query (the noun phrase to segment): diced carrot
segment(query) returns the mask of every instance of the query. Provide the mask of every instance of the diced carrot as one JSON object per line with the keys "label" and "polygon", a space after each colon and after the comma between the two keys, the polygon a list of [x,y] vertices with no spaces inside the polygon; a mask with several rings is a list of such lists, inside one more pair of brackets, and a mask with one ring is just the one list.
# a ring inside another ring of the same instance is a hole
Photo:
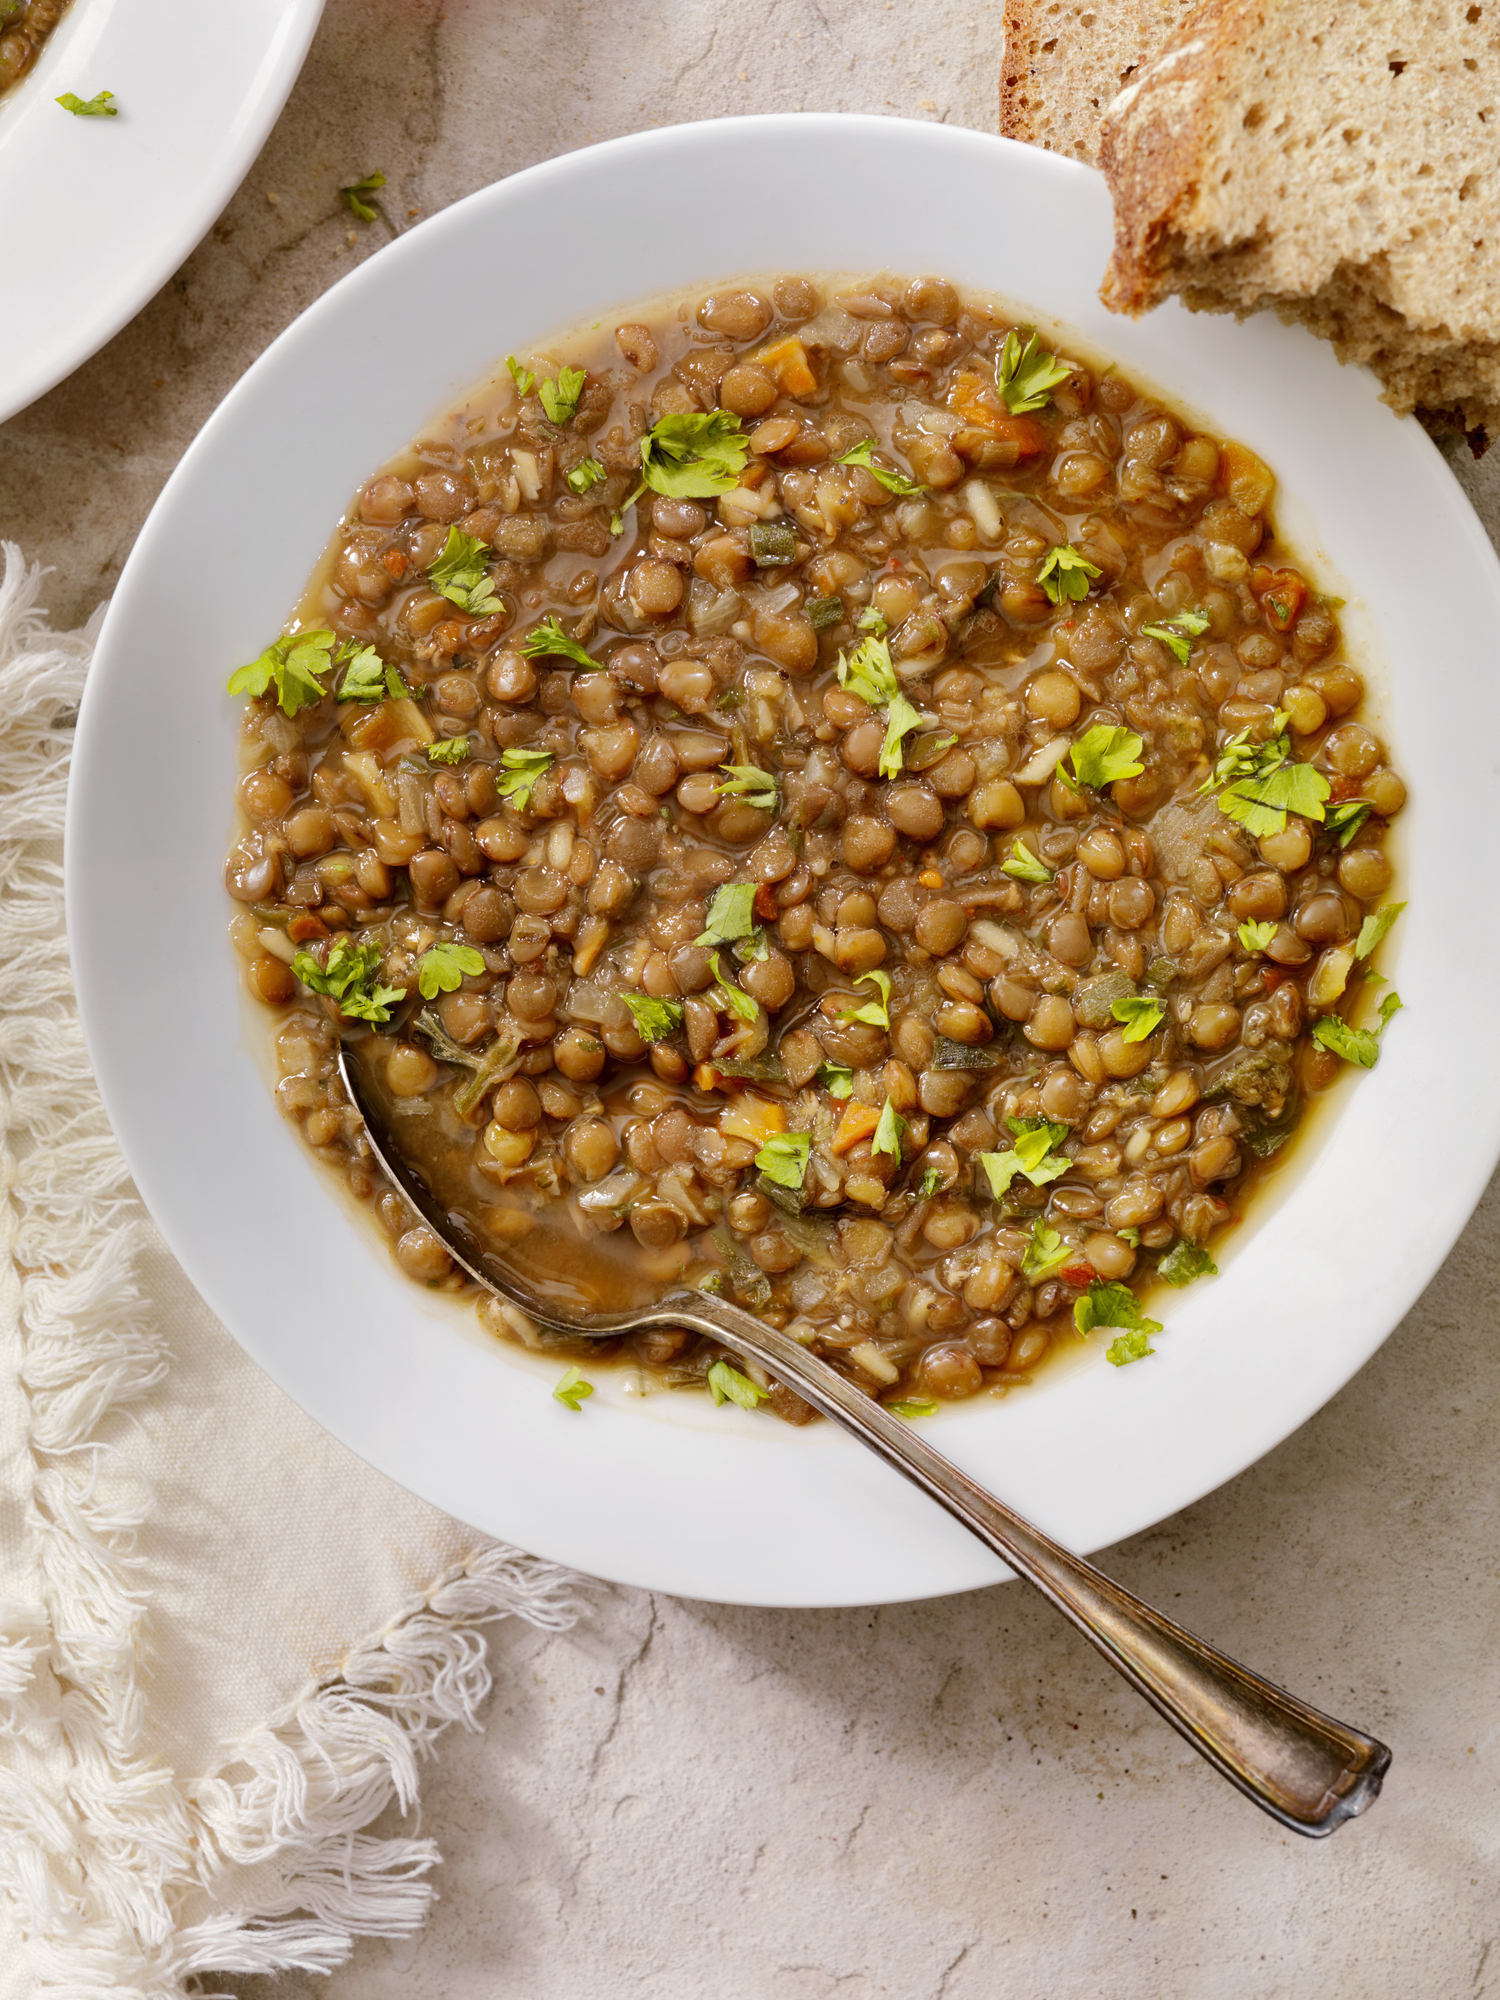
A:
{"label": "diced carrot", "polygon": [[390,547],[383,554],[381,560],[388,573],[393,579],[400,581],[405,575],[409,566],[407,557],[398,548]]}
{"label": "diced carrot", "polygon": [[776,895],[775,883],[765,882],[758,885],[753,902],[753,909],[755,916],[765,923],[776,920],[780,913]]}
{"label": "diced carrot", "polygon": [[784,394],[792,398],[812,394],[817,388],[817,380],[802,342],[793,334],[751,356],[751,361],[769,374]]}
{"label": "diced carrot", "polygon": [[843,1155],[861,1140],[872,1135],[879,1127],[880,1113],[875,1108],[850,1101],[842,1114],[833,1143],[833,1150],[836,1155]]}
{"label": "diced carrot", "polygon": [[780,1103],[746,1091],[720,1114],[719,1127],[722,1136],[742,1138],[760,1147],[769,1139],[785,1130],[786,1111]]}
{"label": "diced carrot", "polygon": [[1018,456],[1033,455],[1046,447],[1046,436],[1040,425],[1027,415],[1012,415],[1005,407],[989,378],[979,373],[963,371],[955,379],[948,395],[949,406],[968,423],[987,432],[1003,442],[1014,443]]}
{"label": "diced carrot", "polygon": [[692,1079],[695,1087],[706,1093],[725,1090],[728,1086],[726,1079],[709,1064],[700,1064],[694,1068]]}
{"label": "diced carrot", "polygon": [[918,878],[920,885],[933,890],[943,888],[943,878],[940,872],[934,869],[928,869],[921,872]]}
{"label": "diced carrot", "polygon": [[292,919],[288,926],[288,937],[295,942],[303,942],[329,936],[328,926],[321,918],[310,912],[303,912]]}
{"label": "diced carrot", "polygon": [[1271,570],[1259,567],[1252,574],[1252,590],[1262,603],[1272,627],[1279,632],[1286,632],[1295,621],[1308,594],[1306,582],[1297,571],[1289,569]]}
{"label": "diced carrot", "polygon": [[1262,513],[1270,501],[1275,489],[1275,475],[1265,463],[1245,446],[1232,441],[1223,445],[1220,454],[1220,480],[1227,497],[1245,514],[1252,517]]}
{"label": "diced carrot", "polygon": [[1097,1275],[1092,1266],[1085,1263],[1077,1263],[1064,1266],[1058,1274],[1061,1281],[1070,1285],[1087,1287],[1093,1283]]}

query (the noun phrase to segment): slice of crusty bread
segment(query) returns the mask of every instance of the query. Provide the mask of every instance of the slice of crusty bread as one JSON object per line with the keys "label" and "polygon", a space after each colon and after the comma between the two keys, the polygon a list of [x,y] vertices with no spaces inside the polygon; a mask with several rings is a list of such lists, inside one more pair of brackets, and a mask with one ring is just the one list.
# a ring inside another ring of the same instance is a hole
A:
{"label": "slice of crusty bread", "polygon": [[1115,202],[1116,246],[1101,294],[1111,308],[1136,315],[1173,293],[1195,308],[1247,313],[1265,306],[1331,340],[1342,359],[1368,362],[1396,410],[1448,414],[1471,432],[1500,433],[1500,0],[1204,0],[1175,39],[1118,96],[1104,119],[1099,157]]}
{"label": "slice of crusty bread", "polygon": [[1108,104],[1144,63],[1154,57],[1175,34],[1199,0],[1005,0],[1005,52],[1000,88],[999,133],[1097,164],[1100,121]]}

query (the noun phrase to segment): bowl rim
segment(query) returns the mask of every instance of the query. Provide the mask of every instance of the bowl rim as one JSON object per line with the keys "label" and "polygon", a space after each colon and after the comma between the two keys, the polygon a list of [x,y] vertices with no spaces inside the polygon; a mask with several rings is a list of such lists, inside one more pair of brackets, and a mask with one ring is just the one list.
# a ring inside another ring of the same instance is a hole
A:
{"label": "bowl rim", "polygon": [[[358,1250],[349,1255],[347,1299],[368,1321],[368,1341],[326,1322],[310,1345],[267,1314],[276,1289],[252,1279],[205,1225],[223,1217],[190,1173],[192,1115],[152,1113],[133,1041],[151,1021],[145,999],[120,996],[121,958],[159,994],[109,883],[121,814],[154,859],[172,854],[142,806],[129,818],[116,747],[130,736],[129,677],[172,598],[172,561],[232,455],[261,463],[259,428],[305,422],[336,345],[376,302],[399,321],[402,285],[500,233],[520,263],[582,194],[620,217],[641,192],[669,192],[689,172],[726,180],[771,145],[787,178],[842,167],[847,235],[874,241],[886,219],[867,210],[930,170],[991,183],[1012,268],[1056,254],[1047,234],[1066,221],[1069,257],[1107,248],[1108,208],[1098,176],[1076,163],[965,129],[850,114],[769,114],[633,134],[542,163],[467,197],[384,248],[308,307],[233,388],[175,469],[128,560],[104,625],[81,711],[65,843],[69,926],[81,1016],[105,1103],[143,1196],[192,1281],[242,1345],[322,1425],[395,1479],[477,1526],[609,1578],[718,1601],[794,1605],[898,1602],[999,1581],[1003,1567],[830,1427],[771,1438],[758,1420],[718,1411],[710,1423],[596,1394],[586,1424],[552,1409],[546,1383]],[[1181,1296],[1151,1369],[1071,1369],[997,1405],[946,1411],[934,1436],[944,1450],[1072,1546],[1095,1548],[1142,1530],[1239,1473],[1290,1434],[1358,1371],[1427,1283],[1467,1220],[1500,1154],[1500,1073],[1469,1077],[1439,1176],[1390,1146],[1410,1106],[1442,1101],[1452,1079],[1412,1022],[1442,1006],[1449,1037],[1483,1025],[1482,994],[1500,972],[1500,946],[1469,925],[1434,856],[1477,815],[1494,782],[1482,741],[1500,726],[1500,695],[1477,665],[1500,606],[1500,561],[1431,441],[1380,405],[1372,381],[1297,329],[1194,318],[1170,306],[1141,323],[1109,321],[1061,277],[1068,313],[1032,306],[1040,324],[1074,324],[1086,349],[1104,343],[1131,373],[1159,383],[1164,356],[1196,387],[1177,401],[1237,410],[1257,383],[1268,395],[1222,433],[1287,445],[1278,462],[1299,545],[1327,570],[1352,576],[1394,661],[1427,644],[1446,648],[1482,728],[1441,732],[1408,668],[1389,687],[1398,765],[1452,780],[1414,793],[1404,824],[1410,908],[1387,956],[1407,998],[1406,1030],[1343,1105],[1298,1176],[1312,1191],[1248,1225],[1244,1238],[1293,1262],[1302,1290],[1270,1313],[1237,1254],[1218,1280]],[[227,1016],[213,1035],[191,1023],[180,1048],[204,1101],[237,1107],[236,1137],[275,1160],[288,1185],[260,1203],[262,1227],[290,1229],[322,1181],[268,1104],[262,1119],[241,1087],[252,1060]],[[170,924],[196,992],[222,995],[228,946]],[[228,608],[190,596],[204,634],[250,636],[246,586],[236,580]],[[1346,518],[1304,518],[1330,477],[1328,439],[1338,439]],[[1328,1196],[1368,1205],[1340,1219],[1353,1268],[1328,1269]],[[683,273],[682,287],[774,267],[812,269],[789,254]],[[429,417],[481,371],[432,363]],[[1446,589],[1413,629],[1410,597],[1441,550]],[[922,265],[933,269],[967,223],[945,210],[930,229]],[[337,507],[420,421],[344,479]],[[210,741],[225,732],[167,652]],[[778,240],[801,242],[825,222],[789,210]],[[820,260],[823,269],[917,268],[890,257]],[[690,1491],[706,1503],[654,1527],[649,1516]],[[753,1519],[757,1536],[726,1551],[719,1523]],[[1351,562],[1354,521],[1382,550]],[[1215,1327],[1236,1314],[1254,1333],[1236,1344]],[[219,768],[220,815],[199,819],[215,838],[230,814]],[[424,1368],[413,1382],[411,1331],[421,1317]],[[484,1437],[503,1439],[505,1465],[483,1463]],[[347,448],[306,433],[309,460]],[[1384,1142],[1402,1193],[1372,1165]],[[596,308],[630,301],[613,285],[593,293]],[[535,342],[560,321],[552,318],[508,339]],[[357,1354],[380,1382],[350,1381]],[[279,529],[268,564],[287,566]],[[326,404],[329,428],[354,422]]]}

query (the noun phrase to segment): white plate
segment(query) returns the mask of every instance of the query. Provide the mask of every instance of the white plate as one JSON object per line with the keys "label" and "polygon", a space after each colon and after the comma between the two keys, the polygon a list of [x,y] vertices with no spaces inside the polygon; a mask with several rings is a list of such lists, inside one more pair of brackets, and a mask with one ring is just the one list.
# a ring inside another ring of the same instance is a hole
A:
{"label": "white plate", "polygon": [[[0,421],[6,420],[79,366],[139,310],[194,248],[238,187],[290,93],[322,11],[323,0],[75,0],[32,70],[0,103]],[[85,100],[110,89],[119,109],[114,119],[72,116],[53,100],[70,89]]]}
{"label": "white plate", "polygon": [[[142,1192],[194,1283],[246,1348],[319,1422],[396,1479],[480,1528],[601,1575],[708,1599],[797,1606],[892,1601],[964,1589],[1003,1573],[960,1529],[827,1424],[803,1433],[684,1397],[628,1406],[615,1380],[575,1416],[549,1398],[555,1374],[497,1347],[400,1278],[329,1188],[277,1111],[244,1036],[222,879],[238,710],[223,682],[277,631],[350,493],[491,363],[545,331],[676,286],[776,268],[929,271],[1005,293],[1178,397],[1263,454],[1282,476],[1281,518],[1301,524],[1391,663],[1387,726],[1413,798],[1402,823],[1407,910],[1384,961],[1406,1001],[1375,1071],[1350,1086],[1301,1167],[1293,1197],[1256,1216],[1222,1275],[1174,1298],[1156,1359],[1117,1371],[1097,1354],[1000,1403],[983,1398],[936,1419],[932,1435],[956,1460],[1071,1546],[1090,1550],[1140,1529],[1201,1496],[1273,1447],[1351,1377],[1410,1305],[1460,1231],[1500,1152],[1500,1064],[1491,1061],[1500,943],[1480,889],[1495,800],[1500,698],[1490,661],[1500,620],[1500,570],[1476,519],[1421,429],[1392,417],[1366,374],[1340,368],[1328,348],[1267,318],[1244,325],[1167,308],[1136,325],[1107,317],[1094,295],[1109,245],[1109,205],[1098,177],[1054,156],[957,129],[877,119],[801,116],[712,122],[604,144],[518,174],[426,222],[343,280],[274,343],[206,426],[159,500],[121,577],[83,702],[67,833],[70,928],[83,1020],[107,1105]],[[463,311],[433,309],[462,271]]]}

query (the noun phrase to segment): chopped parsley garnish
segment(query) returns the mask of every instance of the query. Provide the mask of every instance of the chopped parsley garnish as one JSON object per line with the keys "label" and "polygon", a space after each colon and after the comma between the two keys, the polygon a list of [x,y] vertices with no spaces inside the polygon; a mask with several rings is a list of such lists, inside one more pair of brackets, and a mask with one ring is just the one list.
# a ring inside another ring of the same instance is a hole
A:
{"label": "chopped parsley garnish", "polygon": [[1151,1346],[1149,1335],[1145,1330],[1120,1333],[1111,1343],[1106,1352],[1106,1358],[1110,1364],[1118,1367],[1154,1355],[1155,1349]]}
{"label": "chopped parsley garnish", "polygon": [[1162,623],[1144,625],[1141,629],[1143,636],[1154,638],[1168,647],[1181,666],[1189,664],[1192,638],[1200,635],[1208,629],[1209,619],[1200,612],[1183,612]]}
{"label": "chopped parsley garnish", "polygon": [[847,1066],[826,1060],[818,1069],[815,1080],[836,1100],[845,1100],[853,1093],[853,1069]]}
{"label": "chopped parsley garnish", "polygon": [[887,714],[887,728],[878,763],[878,773],[883,778],[894,780],[901,776],[904,766],[904,739],[913,730],[921,726],[927,718],[913,706],[903,693],[897,692],[891,702]]}
{"label": "chopped parsley garnish", "polygon": [[542,382],[538,393],[545,414],[549,421],[558,426],[565,425],[575,413],[585,384],[585,370],[563,368],[555,379]]}
{"label": "chopped parsley garnish", "polygon": [[877,638],[884,638],[889,630],[888,620],[873,606],[867,606],[860,614],[856,622],[857,628],[870,633]]}
{"label": "chopped parsley garnish", "polygon": [[598,664],[589,653],[563,630],[555,614],[549,614],[547,618],[529,632],[520,649],[528,658],[549,657],[564,657],[592,671]]}
{"label": "chopped parsley garnish", "polygon": [[725,884],[716,890],[709,906],[705,930],[693,940],[699,946],[712,946],[731,943],[751,935],[756,928],[753,906],[756,892],[756,883]]}
{"label": "chopped parsley garnish", "polygon": [[537,781],[554,761],[554,753],[519,747],[508,747],[502,753],[502,762],[506,773],[497,784],[498,797],[507,800],[518,812],[529,808]]}
{"label": "chopped parsley garnish", "polygon": [[1133,1249],[1138,1248],[1140,1244],[1140,1229],[1134,1226],[1119,1229],[1116,1233],[1125,1244]]}
{"label": "chopped parsley garnish", "polygon": [[491,552],[485,543],[452,525],[441,553],[428,568],[427,575],[432,587],[456,606],[472,615],[488,616],[500,610],[502,604],[484,567]]}
{"label": "chopped parsley garnish", "polygon": [[1247,952],[1262,953],[1266,951],[1274,939],[1278,927],[1275,922],[1268,921],[1247,921],[1240,923],[1237,929],[1237,936],[1240,943]]}
{"label": "chopped parsley garnish", "polygon": [[591,456],[583,459],[566,473],[566,482],[573,494],[581,496],[585,494],[606,477],[605,469],[598,460]]}
{"label": "chopped parsley garnish", "polygon": [[227,683],[228,693],[264,697],[274,685],[278,706],[290,718],[322,699],[328,691],[319,676],[327,673],[335,662],[335,635],[329,630],[316,630],[278,638],[253,662],[236,670]]}
{"label": "chopped parsley garnish", "polygon": [[908,1129],[906,1121],[896,1112],[891,1098],[887,1095],[871,1142],[872,1152],[900,1160],[902,1141]]}
{"label": "chopped parsley garnish", "polygon": [[1054,872],[1043,863],[1038,858],[1022,841],[1019,836],[1013,842],[1010,856],[1002,865],[1002,872],[1016,879],[1039,884],[1054,880]]}
{"label": "chopped parsley garnish", "polygon": [[1263,741],[1253,741],[1248,727],[1231,736],[1218,752],[1210,774],[1199,789],[1202,794],[1233,780],[1264,775],[1284,764],[1290,753],[1290,741],[1284,730],[1288,719],[1285,711],[1277,710],[1272,719],[1272,727],[1277,733]]}
{"label": "chopped parsley garnish", "polygon": [[641,439],[642,484],[669,498],[713,498],[733,490],[748,460],[748,447],[739,418],[723,411],[669,415],[660,418]]}
{"label": "chopped parsley garnish", "polygon": [[1036,1119],[1019,1119],[1011,1117],[1006,1122],[1015,1137],[1014,1147],[1004,1152],[979,1152],[976,1157],[988,1180],[992,1196],[997,1200],[1004,1197],[1018,1172],[1035,1186],[1041,1186],[1065,1173],[1070,1163],[1067,1158],[1057,1155],[1054,1150],[1069,1133],[1069,1125]]}
{"label": "chopped parsley garnish", "polygon": [[426,754],[429,762],[442,765],[455,765],[467,760],[471,754],[471,746],[466,735],[434,741],[426,746]]}
{"label": "chopped parsley garnish", "polygon": [[506,365],[519,393],[523,397],[530,396],[535,386],[535,376],[533,372],[521,366],[513,355],[508,357]]}
{"label": "chopped parsley garnish", "polygon": [[877,709],[892,703],[899,692],[899,684],[892,664],[889,647],[883,636],[872,636],[861,642],[847,657],[841,650],[836,668],[839,686]]}
{"label": "chopped parsley garnish", "polygon": [[1207,1250],[1180,1239],[1160,1261],[1157,1268],[1159,1276],[1174,1287],[1181,1288],[1203,1275],[1218,1276],[1217,1266]]}
{"label": "chopped parsley garnish", "polygon": [[719,768],[729,774],[727,780],[717,784],[715,788],[721,794],[742,796],[748,804],[769,812],[776,811],[779,795],[776,777],[772,774],[752,765],[723,764]]}
{"label": "chopped parsley garnish", "polygon": [[1164,1003],[1158,998],[1134,995],[1126,995],[1112,1001],[1111,1010],[1112,1017],[1123,1026],[1122,1040],[1128,1043],[1136,1043],[1146,1040],[1161,1022],[1165,1013]]}
{"label": "chopped parsley garnish", "polygon": [[[1095,1281],[1074,1304],[1075,1325],[1080,1334],[1086,1334],[1099,1325],[1129,1330],[1147,1341],[1151,1335],[1162,1331],[1162,1324],[1144,1316],[1134,1292],[1123,1283]],[[1135,1360],[1153,1351],[1147,1344],[1139,1353],[1127,1357]]]}
{"label": "chopped parsley garnish", "polygon": [[621,995],[630,1011],[637,1031],[643,1041],[653,1044],[665,1038],[682,1025],[683,1008],[680,1002],[639,994],[625,993]]}
{"label": "chopped parsley garnish", "polygon": [[1039,1216],[1034,1223],[1022,1268],[1023,1276],[1035,1283],[1040,1283],[1062,1268],[1075,1253],[1060,1235],[1049,1227]]}
{"label": "chopped parsley garnish", "polygon": [[419,991],[424,999],[435,999],[440,992],[450,992],[458,990],[465,975],[479,975],[486,971],[486,963],[480,952],[469,946],[450,941],[439,941],[418,957],[415,967]]}
{"label": "chopped parsley garnish", "polygon": [[810,1157],[811,1137],[806,1133],[791,1133],[774,1136],[755,1154],[754,1165],[769,1180],[781,1187],[794,1191],[802,1189]]}
{"label": "chopped parsley garnish", "polygon": [[73,115],[87,117],[112,117],[118,115],[118,108],[113,101],[113,93],[105,89],[89,100],[83,100],[71,91],[64,93],[54,100]]}
{"label": "chopped parsley garnish", "polygon": [[859,1006],[843,1010],[838,1018],[843,1023],[861,1023],[889,1030],[889,1005],[891,990],[890,976],[879,969],[872,969],[858,976],[854,984],[871,983],[875,985],[880,996],[878,1000],[866,1002]]}
{"label": "chopped parsley garnish", "polygon": [[1037,571],[1036,580],[1051,603],[1057,607],[1066,601],[1079,602],[1087,597],[1091,582],[1101,575],[1100,569],[1092,564],[1069,544],[1054,546]]}
{"label": "chopped parsley garnish", "polygon": [[1144,746],[1141,737],[1123,727],[1097,724],[1073,742],[1069,755],[1074,783],[1096,789],[1141,775],[1144,767],[1139,760]]}
{"label": "chopped parsley garnish", "polygon": [[723,1359],[713,1362],[708,1372],[707,1381],[716,1408],[729,1401],[746,1410],[754,1410],[759,1403],[766,1398],[767,1393],[744,1374]]}
{"label": "chopped parsley garnish", "polygon": [[1341,848],[1347,848],[1356,834],[1374,809],[1372,802],[1356,798],[1329,805],[1326,809],[1324,825],[1326,831],[1335,835]]}
{"label": "chopped parsley garnish", "polygon": [[384,662],[374,647],[365,645],[359,647],[350,655],[346,669],[337,691],[337,701],[341,703],[351,701],[375,703],[387,698],[397,700],[411,698],[411,693],[395,664]]}
{"label": "chopped parsley garnish", "polygon": [[390,1022],[392,1005],[405,997],[406,989],[388,987],[375,982],[384,957],[378,945],[371,943],[356,944],[345,937],[337,937],[333,943],[322,966],[310,951],[297,951],[292,964],[293,973],[309,990],[335,999],[343,1015],[381,1026]]}
{"label": "chopped parsley garnish", "polygon": [[1308,763],[1286,762],[1260,776],[1238,779],[1218,795],[1219,808],[1226,816],[1243,825],[1251,837],[1258,839],[1280,832],[1285,828],[1289,811],[1321,823],[1329,790],[1328,780]]}
{"label": "chopped parsley garnish", "polygon": [[929,1200],[938,1192],[943,1180],[943,1171],[936,1163],[927,1165],[920,1177],[915,1190],[919,1200]]}
{"label": "chopped parsley garnish", "polygon": [[594,1393],[593,1385],[584,1378],[579,1368],[575,1366],[568,1369],[552,1391],[553,1398],[574,1412],[580,1412],[582,1400]]}
{"label": "chopped parsley garnish", "polygon": [[1403,902],[1386,906],[1364,917],[1355,944],[1355,959],[1363,959],[1375,951],[1407,905]]}
{"label": "chopped parsley garnish", "polygon": [[364,222],[372,222],[378,219],[378,210],[365,199],[386,185],[386,177],[382,171],[376,169],[352,185],[341,187],[340,194],[346,206],[355,217]]}
{"label": "chopped parsley garnish", "polygon": [[710,966],[716,983],[724,995],[723,1004],[739,1018],[747,1022],[755,1022],[759,1012],[758,1003],[738,986],[725,978],[721,969],[718,951],[710,953]]}
{"label": "chopped parsley garnish", "polygon": [[1336,1014],[1325,1015],[1313,1027],[1313,1040],[1342,1059],[1366,1069],[1372,1069],[1378,1061],[1380,1036],[1394,1014],[1402,1009],[1400,998],[1394,992],[1387,995],[1381,1005],[1378,1017],[1379,1025],[1374,1031],[1354,1028]]}
{"label": "chopped parsley garnish", "polygon": [[1073,369],[1039,346],[1038,335],[1033,331],[1023,346],[1017,333],[1013,331],[1007,334],[997,359],[996,386],[1007,410],[1014,416],[1042,409],[1051,399],[1052,391],[1069,378]]}
{"label": "chopped parsley garnish", "polygon": [[886,490],[899,497],[909,497],[924,492],[926,488],[905,474],[876,463],[873,458],[874,442],[865,438],[837,459],[838,464],[863,468]]}
{"label": "chopped parsley garnish", "polygon": [[893,1414],[908,1419],[930,1416],[936,1414],[938,1406],[934,1399],[923,1397],[914,1397],[899,1400],[883,1406]]}

